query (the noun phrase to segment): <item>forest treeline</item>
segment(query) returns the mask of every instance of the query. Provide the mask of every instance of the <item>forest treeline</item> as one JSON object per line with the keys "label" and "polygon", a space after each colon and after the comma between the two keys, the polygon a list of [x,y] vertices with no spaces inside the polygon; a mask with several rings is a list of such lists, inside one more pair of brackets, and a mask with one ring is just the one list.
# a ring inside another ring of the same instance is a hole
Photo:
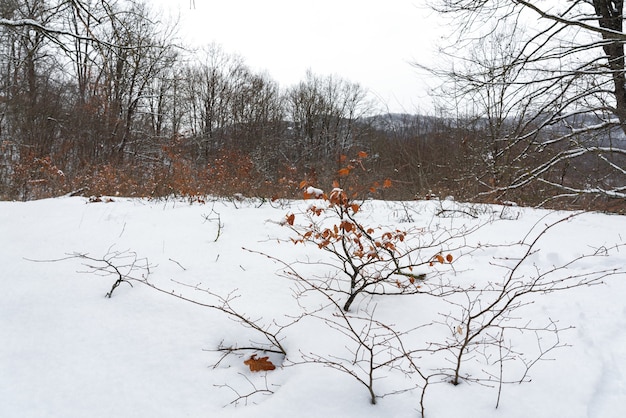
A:
{"label": "forest treeline", "polygon": [[[67,194],[145,196],[254,196],[266,198],[300,197],[302,183],[328,188],[346,161],[364,151],[368,157],[352,172],[363,185],[389,179],[392,185],[376,197],[391,199],[410,199],[450,195],[461,200],[488,201],[512,201],[530,206],[550,201],[555,191],[545,183],[491,193],[496,187],[538,163],[532,153],[522,160],[506,162],[506,154],[495,168],[493,155],[500,154],[485,118],[468,116],[391,114],[362,86],[337,76],[306,73],[296,85],[282,86],[267,73],[252,70],[243,59],[213,44],[197,50],[188,50],[177,40],[174,25],[161,23],[144,1],[89,3],[90,7],[75,7],[82,2],[34,0],[20,1],[9,0],[1,2],[0,41],[0,200],[26,200]],[[563,183],[597,169],[583,162],[574,169],[566,164],[556,164],[548,174],[555,182]],[[569,199],[560,205],[605,205],[607,199]],[[543,134],[548,141],[551,130]]]}

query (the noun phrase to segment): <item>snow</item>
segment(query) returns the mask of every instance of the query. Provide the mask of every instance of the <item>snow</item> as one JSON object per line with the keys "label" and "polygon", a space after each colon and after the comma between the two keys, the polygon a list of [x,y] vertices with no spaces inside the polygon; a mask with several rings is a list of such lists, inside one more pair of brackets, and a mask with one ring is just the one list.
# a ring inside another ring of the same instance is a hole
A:
{"label": "snow", "polygon": [[307,195],[317,198],[321,198],[322,197],[324,193],[321,189],[313,187],[314,186],[308,186],[306,190]]}
{"label": "snow", "polygon": [[[371,406],[366,388],[350,375],[316,364],[286,365],[308,355],[349,358],[347,336],[310,316],[281,331],[288,357],[285,365],[278,354],[257,352],[279,365],[275,371],[252,373],[242,362],[254,352],[223,357],[216,349],[220,344],[245,346],[260,336],[217,310],[182,300],[167,292],[207,304],[216,304],[215,295],[232,296],[231,307],[271,329],[317,303],[316,295],[294,300],[294,282],[284,277],[285,266],[258,253],[267,254],[318,278],[328,274],[327,256],[315,246],[290,243],[293,232],[283,221],[289,212],[302,224],[309,202],[210,201],[204,205],[172,200],[153,201],[119,198],[93,203],[77,196],[26,202],[0,202],[0,316],[0,417],[202,417],[207,416],[270,417],[419,417],[419,391],[414,389],[380,398]],[[498,385],[432,383],[425,395],[426,417],[575,417],[621,418],[626,398],[626,277],[622,274],[605,277],[602,284],[533,296],[530,304],[522,307],[512,316],[541,325],[550,319],[566,330],[558,334],[564,347],[551,351],[529,371],[529,383],[503,385],[497,409]],[[449,244],[455,258],[453,264],[433,267],[457,281],[496,281],[500,267],[520,252],[514,243],[571,213],[500,206],[472,205],[434,200],[421,202],[367,201],[356,217],[367,226],[413,230],[472,230],[461,245]],[[531,272],[561,266],[582,255],[606,246],[608,254],[581,260],[554,274],[587,274],[606,269],[622,269],[626,264],[626,248],[610,248],[625,241],[626,217],[586,212],[557,225],[542,238],[540,250],[529,257]],[[417,295],[356,300],[354,309],[376,313],[377,318],[399,328],[420,324],[423,317],[438,319],[454,307]],[[137,261],[131,275],[140,278],[142,274],[165,294],[138,282],[120,284],[109,299],[105,297],[116,278],[95,273],[77,253],[98,259],[116,253],[130,258],[114,258],[113,263],[128,264],[135,252]],[[374,388],[380,395],[421,385],[420,380],[395,370],[382,370]],[[551,335],[538,342],[532,332],[511,336],[514,348],[528,356],[542,343],[548,345]],[[442,327],[426,326],[415,340],[443,341]],[[466,371],[478,374],[487,367],[477,357],[468,361]],[[442,355],[433,353],[417,360],[433,368]],[[514,379],[520,364],[512,360],[505,367],[505,374]],[[234,404],[238,393],[244,395],[257,389],[273,391],[253,395]]]}

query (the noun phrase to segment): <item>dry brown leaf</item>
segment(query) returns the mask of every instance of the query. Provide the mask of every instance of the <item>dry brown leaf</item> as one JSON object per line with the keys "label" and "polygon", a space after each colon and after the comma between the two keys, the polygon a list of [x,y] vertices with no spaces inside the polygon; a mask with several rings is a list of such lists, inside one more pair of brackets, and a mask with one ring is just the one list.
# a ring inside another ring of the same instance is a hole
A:
{"label": "dry brown leaf", "polygon": [[252,372],[273,370],[276,368],[270,360],[269,362],[269,357],[263,357],[257,358],[257,354],[253,354],[249,359],[244,361],[244,364],[248,365]]}
{"label": "dry brown leaf", "polygon": [[346,176],[350,174],[350,169],[346,167],[347,168],[343,168],[339,170],[338,171],[338,175],[341,176]]}

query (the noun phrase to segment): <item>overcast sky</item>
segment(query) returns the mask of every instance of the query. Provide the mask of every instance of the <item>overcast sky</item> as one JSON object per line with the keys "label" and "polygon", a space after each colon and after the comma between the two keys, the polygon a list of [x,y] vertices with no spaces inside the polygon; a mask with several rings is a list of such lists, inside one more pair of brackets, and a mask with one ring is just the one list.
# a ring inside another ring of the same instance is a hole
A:
{"label": "overcast sky", "polygon": [[189,43],[199,46],[214,42],[222,46],[225,52],[241,55],[248,66],[258,71],[265,71],[284,88],[304,79],[305,71],[310,68],[317,75],[336,75],[360,84],[388,105],[391,111],[406,111],[427,110],[431,104],[424,81],[410,63],[417,60],[427,61],[435,49],[439,31],[433,14],[425,7],[425,0],[182,0],[154,0],[181,15],[181,33]]}

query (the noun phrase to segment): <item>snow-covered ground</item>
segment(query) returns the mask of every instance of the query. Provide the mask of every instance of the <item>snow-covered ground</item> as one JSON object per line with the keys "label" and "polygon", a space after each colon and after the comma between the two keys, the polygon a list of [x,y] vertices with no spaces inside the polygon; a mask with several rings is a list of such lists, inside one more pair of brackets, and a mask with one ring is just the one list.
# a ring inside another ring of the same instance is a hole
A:
{"label": "snow-covered ground", "polygon": [[[348,360],[356,349],[349,337],[319,317],[336,318],[328,307],[316,316],[307,316],[279,333],[288,358],[268,353],[277,370],[254,373],[243,363],[255,350],[221,358],[218,346],[255,345],[262,337],[218,310],[180,299],[176,295],[214,306],[218,297],[238,296],[230,302],[234,310],[273,330],[317,303],[315,295],[294,298],[295,283],[284,276],[285,266],[257,253],[264,253],[291,265],[307,277],[324,277],[329,274],[328,256],[314,246],[288,243],[294,232],[280,223],[292,212],[300,223],[310,202],[263,203],[218,201],[191,205],[185,202],[114,198],[112,202],[90,203],[79,197],[26,202],[0,202],[0,417],[43,417],[419,417],[422,380],[414,373],[381,367],[374,383],[378,404],[371,405],[366,387],[349,374],[315,363],[297,364],[307,355],[336,360],[359,375],[362,371]],[[517,351],[503,362],[503,380],[517,380],[525,369],[515,357],[529,358],[555,344],[552,333],[531,331],[554,320],[562,329],[558,344],[567,346],[550,351],[528,371],[529,383],[498,385],[499,364],[491,346],[483,358],[475,352],[462,367],[462,372],[477,378],[496,373],[490,384],[465,381],[454,387],[447,378],[433,378],[423,398],[426,417],[552,417],[623,418],[626,402],[626,275],[604,277],[602,284],[531,296],[507,318],[515,327],[527,327],[527,332],[507,332],[505,345]],[[458,205],[452,202],[394,202],[368,201],[356,217],[367,226],[416,231],[452,231],[482,225],[476,231],[441,248],[454,256],[453,264],[439,267],[442,277],[481,288],[502,280],[510,262],[522,253],[521,239],[531,240],[546,225],[571,214],[511,207]],[[529,277],[559,266],[553,277],[590,276],[595,272],[626,267],[626,248],[611,248],[626,241],[626,216],[585,213],[555,226],[538,242],[539,251],[527,257],[527,268],[519,272]],[[421,372],[431,374],[451,368],[452,352],[436,352],[433,345],[460,337],[445,332],[459,305],[417,294],[410,296],[388,296],[356,300],[353,314],[375,311],[375,318],[399,331],[424,326],[403,336],[410,349],[430,347],[431,351],[414,352],[414,359]],[[106,299],[116,277],[95,270],[104,266],[98,260],[107,258],[124,273],[134,261],[131,277],[145,278],[164,293],[138,282],[123,283]],[[379,358],[391,355],[380,346]],[[597,251],[598,257],[578,258]]]}

